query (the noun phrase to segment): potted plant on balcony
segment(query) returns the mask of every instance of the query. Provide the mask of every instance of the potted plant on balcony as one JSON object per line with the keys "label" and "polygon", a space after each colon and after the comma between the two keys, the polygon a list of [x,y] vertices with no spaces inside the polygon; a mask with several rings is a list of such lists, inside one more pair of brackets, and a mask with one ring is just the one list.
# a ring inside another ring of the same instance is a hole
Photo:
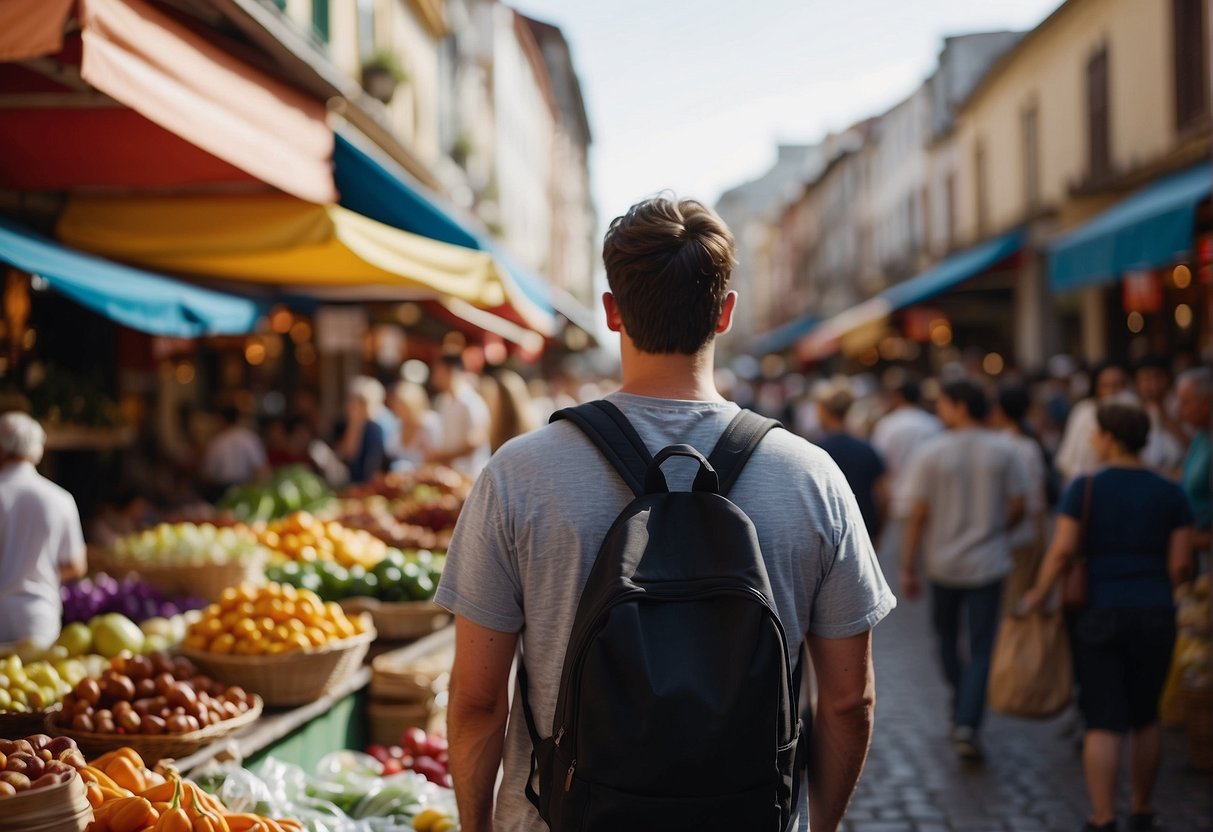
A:
{"label": "potted plant on balcony", "polygon": [[362,86],[368,94],[386,104],[390,102],[398,85],[407,81],[407,74],[394,53],[385,49],[380,49],[363,62],[361,69]]}

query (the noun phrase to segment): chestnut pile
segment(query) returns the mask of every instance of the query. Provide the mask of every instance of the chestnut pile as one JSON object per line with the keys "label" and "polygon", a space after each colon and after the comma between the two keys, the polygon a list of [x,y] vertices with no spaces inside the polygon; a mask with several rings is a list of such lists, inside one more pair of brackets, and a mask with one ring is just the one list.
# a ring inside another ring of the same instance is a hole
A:
{"label": "chestnut pile", "polygon": [[58,785],[70,781],[86,763],[74,740],[68,737],[53,737],[43,734],[36,734],[24,739],[12,740],[0,739],[0,800],[21,792]]}
{"label": "chestnut pile", "polygon": [[85,732],[156,735],[189,733],[241,715],[253,707],[254,698],[239,687],[231,687],[200,674],[192,662],[183,657],[171,657],[163,653],[153,653],[146,656],[120,656],[113,659],[110,667],[98,678],[84,678],[65,696],[58,723],[61,728]]}

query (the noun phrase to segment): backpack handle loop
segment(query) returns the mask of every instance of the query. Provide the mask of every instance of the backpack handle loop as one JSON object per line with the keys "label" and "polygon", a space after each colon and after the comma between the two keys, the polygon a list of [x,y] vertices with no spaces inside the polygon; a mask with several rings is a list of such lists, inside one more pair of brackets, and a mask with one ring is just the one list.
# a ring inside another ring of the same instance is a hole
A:
{"label": "backpack handle loop", "polygon": [[645,477],[645,494],[668,493],[669,487],[660,466],[670,458],[676,456],[691,458],[698,462],[699,469],[692,486],[693,491],[719,493],[720,484],[718,475],[706,458],[693,447],[686,444],[677,444],[666,447],[657,454],[649,465]]}

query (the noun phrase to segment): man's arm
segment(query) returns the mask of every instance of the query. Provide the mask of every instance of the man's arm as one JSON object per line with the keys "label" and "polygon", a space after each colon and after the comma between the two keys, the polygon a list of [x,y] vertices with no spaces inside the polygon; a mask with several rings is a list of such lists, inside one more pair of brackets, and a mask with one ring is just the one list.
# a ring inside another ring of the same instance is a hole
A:
{"label": "man's arm", "polygon": [[866,631],[858,635],[839,639],[828,639],[809,634],[808,646],[818,685],[817,711],[810,735],[808,792],[810,820],[809,827],[814,832],[834,832],[838,829],[864,765],[871,739],[875,704],[875,680],[871,649],[871,631]]}
{"label": "man's arm", "polygon": [[1008,504],[1006,525],[1007,529],[1013,529],[1025,516],[1025,500],[1023,496],[1014,496],[1009,499]]}
{"label": "man's arm", "polygon": [[901,593],[910,600],[916,599],[921,593],[921,582],[918,574],[917,557],[928,515],[928,503],[919,498],[914,504],[905,527],[900,563],[899,577]]}
{"label": "man's arm", "polygon": [[449,765],[455,790],[462,829],[466,832],[491,832],[495,786],[502,755],[509,705],[508,678],[517,642],[517,634],[497,631],[480,626],[461,616],[456,616],[456,651],[450,680],[448,709]]}

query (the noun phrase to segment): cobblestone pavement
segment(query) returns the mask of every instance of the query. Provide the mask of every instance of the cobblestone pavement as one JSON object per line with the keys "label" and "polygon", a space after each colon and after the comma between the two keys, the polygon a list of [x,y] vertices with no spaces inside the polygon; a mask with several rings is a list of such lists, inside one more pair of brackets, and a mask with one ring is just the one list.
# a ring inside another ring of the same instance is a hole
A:
{"label": "cobblestone pavement", "polygon": [[[980,767],[960,763],[950,748],[946,715],[947,691],[935,661],[928,617],[928,603],[925,598],[913,603],[900,599],[898,608],[874,630],[874,653],[878,690],[875,733],[868,762],[842,829],[849,832],[1079,832],[1087,811],[1076,737],[1065,730],[1075,718],[1068,714],[1049,721],[1031,721],[990,714],[981,736],[987,760]],[[1213,778],[1186,765],[1186,741],[1181,734],[1169,731],[1155,801],[1162,827],[1169,832],[1213,832]],[[1118,803],[1127,812],[1127,794]],[[895,570],[886,567],[886,575],[895,576]]]}

